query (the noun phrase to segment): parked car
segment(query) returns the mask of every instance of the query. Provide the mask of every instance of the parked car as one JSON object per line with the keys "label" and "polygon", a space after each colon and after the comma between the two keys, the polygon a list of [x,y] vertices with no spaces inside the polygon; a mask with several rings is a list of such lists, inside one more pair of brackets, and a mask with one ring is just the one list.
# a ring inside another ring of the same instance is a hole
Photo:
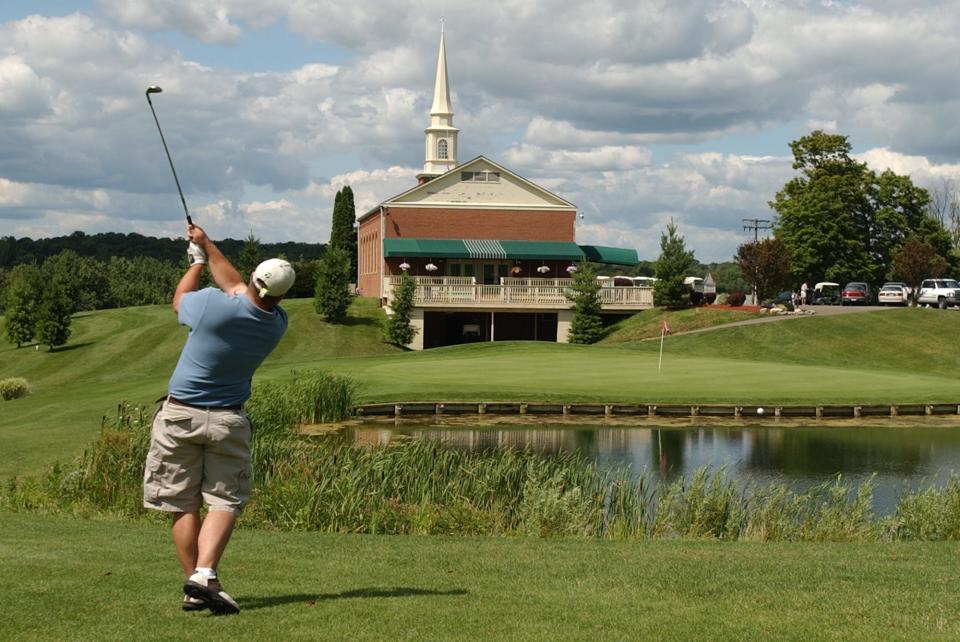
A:
{"label": "parked car", "polygon": [[909,289],[905,284],[899,283],[885,283],[878,292],[878,301],[880,305],[909,305]]}
{"label": "parked car", "polygon": [[775,297],[763,303],[762,307],[771,307],[789,304],[792,308],[792,303],[794,292],[790,290],[786,290],[781,292]]}
{"label": "parked car", "polygon": [[917,294],[917,304],[936,305],[942,309],[952,306],[960,305],[960,285],[956,280],[950,279],[928,279],[923,281]]}
{"label": "parked car", "polygon": [[869,285],[864,282],[850,282],[845,285],[842,291],[840,305],[871,305],[873,302],[873,294]]}
{"label": "parked car", "polygon": [[836,305],[840,304],[840,284],[831,282],[819,282],[815,284],[811,302],[814,305]]}

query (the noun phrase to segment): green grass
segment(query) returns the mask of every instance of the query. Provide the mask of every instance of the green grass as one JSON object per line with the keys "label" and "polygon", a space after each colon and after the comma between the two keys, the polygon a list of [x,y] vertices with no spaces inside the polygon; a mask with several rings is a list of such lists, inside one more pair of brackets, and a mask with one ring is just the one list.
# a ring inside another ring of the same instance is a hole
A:
{"label": "green grass", "polygon": [[48,639],[307,639],[354,640],[706,640],[954,640],[960,637],[960,596],[956,584],[957,544],[762,544],[683,541],[605,542],[570,539],[356,536],[238,530],[220,568],[225,585],[245,610],[238,616],[220,618],[179,612],[181,575],[165,525],[2,513],[0,517],[0,596],[5,612],[1,638],[23,640]]}
{"label": "green grass", "polygon": [[[82,313],[74,316],[71,339],[65,347],[51,353],[31,347],[18,348],[0,341],[0,379],[13,376],[26,378],[32,390],[27,398],[0,403],[0,477],[40,470],[53,460],[70,457],[80,452],[96,436],[101,417],[122,400],[145,405],[164,395],[188,330],[178,324],[170,306],[149,306]],[[380,342],[380,324],[383,314],[373,299],[356,299],[351,307],[349,323],[339,327],[326,324],[313,311],[311,299],[285,301],[284,305],[290,316],[290,328],[284,339],[258,372],[257,381],[286,376],[293,367],[310,366],[315,359],[345,355],[383,355],[399,351]]]}
{"label": "green grass", "polygon": [[[657,371],[659,342],[638,342],[584,347],[560,344],[515,342],[476,344],[419,352],[402,352],[381,343],[379,325],[383,314],[373,299],[359,299],[352,304],[350,324],[335,328],[319,320],[309,299],[287,302],[291,323],[288,334],[257,374],[257,381],[284,380],[292,369],[326,369],[356,379],[358,401],[489,400],[802,404],[955,402],[960,396],[960,352],[951,350],[960,316],[937,310],[902,310],[833,317],[810,317],[669,338],[665,341],[662,373]],[[28,379],[32,392],[28,397],[0,404],[0,477],[39,471],[51,461],[77,455],[96,436],[101,415],[110,412],[120,400],[147,404],[163,395],[186,333],[166,305],[81,314],[74,321],[74,335],[66,348],[53,353],[0,345],[0,378],[19,376]],[[650,325],[642,313],[623,328]],[[655,327],[660,313],[650,312]]]}
{"label": "green grass", "polygon": [[672,334],[707,328],[732,322],[761,317],[759,313],[743,310],[719,309],[708,307],[699,307],[677,311],[666,311],[662,309],[656,309],[634,315],[610,327],[601,343],[612,345],[660,337],[663,320],[666,320]]}
{"label": "green grass", "polygon": [[[879,312],[823,317],[816,316],[795,318],[769,323],[718,329],[702,335],[669,337],[665,343],[670,354],[747,361],[766,361],[781,364],[836,367],[861,371],[865,370],[942,376],[954,379],[960,376],[960,350],[953,349],[953,341],[960,329],[960,316],[956,312],[919,308],[907,308]],[[660,347],[654,341],[632,344],[636,349],[652,352]]]}

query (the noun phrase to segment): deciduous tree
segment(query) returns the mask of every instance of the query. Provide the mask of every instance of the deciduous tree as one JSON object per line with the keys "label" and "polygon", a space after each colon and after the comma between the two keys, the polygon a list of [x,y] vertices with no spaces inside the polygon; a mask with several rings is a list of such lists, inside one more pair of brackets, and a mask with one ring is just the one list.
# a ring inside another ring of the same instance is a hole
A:
{"label": "deciduous tree", "polygon": [[911,237],[895,255],[893,273],[895,277],[903,281],[910,287],[912,304],[916,306],[916,299],[921,284],[924,279],[941,277],[947,270],[947,262],[939,255],[931,244]]}
{"label": "deciduous tree", "polygon": [[71,333],[71,315],[73,311],[73,305],[69,295],[69,288],[66,282],[60,278],[56,278],[44,284],[37,316],[37,339],[39,343],[47,345],[49,351],[66,343]]}
{"label": "deciduous tree", "polygon": [[5,298],[5,329],[7,338],[19,348],[24,344],[32,341],[36,333],[41,277],[39,269],[33,265],[19,265],[12,268],[8,275],[8,285]]}
{"label": "deciduous tree", "polygon": [[735,259],[745,281],[754,285],[758,301],[764,300],[777,292],[781,288],[789,285],[791,278],[790,252],[779,239],[773,238],[754,242],[749,242],[739,246]]}
{"label": "deciduous tree", "polygon": [[823,279],[840,282],[856,280],[878,283],[890,273],[894,255],[909,237],[915,236],[930,243],[939,251],[952,255],[948,247],[949,239],[941,225],[927,214],[929,197],[926,190],[914,185],[909,177],[886,170],[879,175],[851,157],[852,148],[847,137],[818,130],[790,143],[794,158],[793,167],[801,174],[788,181],[770,204],[779,214],[774,228],[776,236],[792,251],[792,270],[795,280],[813,282]]}

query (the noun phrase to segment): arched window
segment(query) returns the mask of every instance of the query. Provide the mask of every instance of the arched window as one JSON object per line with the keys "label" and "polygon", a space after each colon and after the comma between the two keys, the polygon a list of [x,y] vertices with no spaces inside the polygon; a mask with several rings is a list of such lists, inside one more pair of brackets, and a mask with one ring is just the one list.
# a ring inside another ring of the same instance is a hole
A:
{"label": "arched window", "polygon": [[437,144],[437,155],[438,159],[448,159],[448,142],[444,139],[440,139]]}

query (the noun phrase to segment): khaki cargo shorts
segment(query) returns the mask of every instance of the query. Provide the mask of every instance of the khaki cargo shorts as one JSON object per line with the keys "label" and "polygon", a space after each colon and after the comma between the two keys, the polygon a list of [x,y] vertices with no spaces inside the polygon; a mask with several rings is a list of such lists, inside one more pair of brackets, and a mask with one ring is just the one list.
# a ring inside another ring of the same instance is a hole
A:
{"label": "khaki cargo shorts", "polygon": [[144,507],[171,512],[189,512],[198,510],[205,501],[210,510],[228,511],[239,514],[250,498],[251,472],[250,443],[252,426],[243,410],[205,409],[182,405],[165,400],[155,416],[152,427],[150,448],[146,460],[144,476]]}

